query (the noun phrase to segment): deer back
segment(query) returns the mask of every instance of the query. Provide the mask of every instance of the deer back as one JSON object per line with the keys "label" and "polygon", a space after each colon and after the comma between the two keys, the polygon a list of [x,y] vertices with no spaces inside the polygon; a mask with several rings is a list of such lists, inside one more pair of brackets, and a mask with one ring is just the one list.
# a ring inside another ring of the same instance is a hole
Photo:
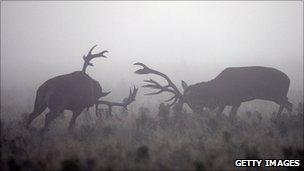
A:
{"label": "deer back", "polygon": [[238,67],[228,68],[222,71],[217,77],[212,80],[208,82],[203,82],[190,86],[185,94],[185,95],[189,94],[192,99],[205,101],[212,100],[225,103],[230,104],[256,99],[266,99],[264,100],[285,98],[287,94],[290,82],[288,76],[282,72],[278,70],[273,68],[256,66],[250,67]]}
{"label": "deer back", "polygon": [[94,105],[101,96],[102,92],[102,88],[98,82],[90,77],[82,71],[76,71],[68,74],[57,76],[48,80],[41,86],[43,90],[47,96],[45,97],[53,97],[50,99],[61,101],[65,103],[66,109],[70,109],[80,107],[80,108]]}

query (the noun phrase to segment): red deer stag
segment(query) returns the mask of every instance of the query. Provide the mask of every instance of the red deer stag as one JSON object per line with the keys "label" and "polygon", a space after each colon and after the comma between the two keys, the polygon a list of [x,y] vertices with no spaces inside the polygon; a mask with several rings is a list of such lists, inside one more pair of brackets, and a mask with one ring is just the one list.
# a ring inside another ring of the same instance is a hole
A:
{"label": "red deer stag", "polygon": [[29,116],[26,125],[28,127],[34,119],[38,116],[48,107],[51,110],[46,114],[44,131],[48,128],[50,123],[65,110],[71,110],[73,114],[69,124],[69,130],[74,128],[76,119],[81,113],[84,109],[96,105],[96,109],[98,106],[98,104],[105,104],[111,106],[122,106],[126,108],[130,103],[134,101],[138,89],[134,87],[134,91],[130,91],[129,97],[122,103],[109,102],[105,101],[100,101],[99,99],[104,96],[108,95],[111,92],[102,92],[102,88],[99,83],[99,82],[93,79],[86,73],[86,69],[88,65],[93,66],[90,62],[93,58],[101,57],[105,58],[107,57],[103,55],[109,51],[106,50],[96,54],[92,54],[92,50],[98,45],[94,45],[90,50],[86,56],[83,56],[84,63],[83,66],[82,71],[76,71],[68,74],[57,76],[48,80],[41,85],[38,89],[36,93],[36,97],[33,112]]}
{"label": "red deer stag", "polygon": [[182,86],[184,90],[183,95],[166,75],[158,71],[152,69],[141,63],[136,63],[134,64],[144,67],[134,72],[137,74],[156,74],[166,79],[169,85],[163,86],[151,79],[149,80],[145,80],[148,84],[142,86],[154,89],[158,89],[159,91],[147,94],[150,95],[158,94],[164,92],[169,92],[173,94],[173,97],[166,101],[168,102],[172,100],[171,106],[177,102],[181,107],[183,103],[187,103],[192,110],[196,112],[201,112],[206,107],[213,110],[218,106],[217,115],[221,115],[221,114],[226,106],[232,106],[230,113],[230,117],[233,118],[236,114],[239,107],[242,102],[250,101],[255,99],[259,99],[272,101],[280,105],[278,112],[279,116],[284,108],[286,108],[290,114],[292,109],[292,104],[288,101],[287,94],[289,87],[290,81],[287,75],[277,69],[266,67],[257,66],[245,67],[231,67],[224,70],[215,78],[207,82],[202,82],[189,86],[182,80]]}

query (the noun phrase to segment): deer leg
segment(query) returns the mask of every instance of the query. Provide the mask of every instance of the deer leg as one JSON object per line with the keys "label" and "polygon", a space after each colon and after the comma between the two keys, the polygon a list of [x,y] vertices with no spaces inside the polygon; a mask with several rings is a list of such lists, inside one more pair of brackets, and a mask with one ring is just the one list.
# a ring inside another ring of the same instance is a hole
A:
{"label": "deer leg", "polygon": [[95,115],[98,117],[99,116],[98,111],[98,104],[95,104]]}
{"label": "deer leg", "polygon": [[239,103],[237,104],[232,106],[232,108],[229,115],[230,119],[236,118],[235,117],[237,113],[238,108],[239,108],[241,103]]}
{"label": "deer leg", "polygon": [[77,118],[81,113],[83,109],[79,110],[74,110],[72,111],[73,113],[72,117],[69,124],[69,128],[67,128],[71,131],[73,128],[74,130],[76,120]]}
{"label": "deer leg", "polygon": [[287,101],[284,106],[287,110],[290,115],[292,112],[292,103],[291,103],[288,101]]}
{"label": "deer leg", "polygon": [[221,116],[223,111],[226,106],[227,105],[220,105],[217,111],[217,115],[218,117]]}
{"label": "deer leg", "polygon": [[109,106],[108,113],[109,111],[108,116],[111,117],[112,117],[112,106]]}
{"label": "deer leg", "polygon": [[280,116],[284,108],[284,105],[282,104],[280,104],[279,109],[277,115]]}
{"label": "deer leg", "polygon": [[56,119],[58,115],[59,117],[60,112],[53,112],[52,110],[50,111],[46,114],[45,121],[44,131],[47,131],[48,130],[50,125],[53,120],[54,122],[55,117]]}
{"label": "deer leg", "polygon": [[36,105],[33,111],[29,116],[26,122],[26,127],[30,127],[29,126],[33,120],[41,114],[47,107],[47,106],[46,104],[42,104],[38,106],[36,108]]}
{"label": "deer leg", "polygon": [[287,98],[287,97],[283,99],[285,100],[282,100],[274,101],[280,106],[277,114],[279,117],[285,107],[290,115],[292,111],[292,103],[289,102]]}

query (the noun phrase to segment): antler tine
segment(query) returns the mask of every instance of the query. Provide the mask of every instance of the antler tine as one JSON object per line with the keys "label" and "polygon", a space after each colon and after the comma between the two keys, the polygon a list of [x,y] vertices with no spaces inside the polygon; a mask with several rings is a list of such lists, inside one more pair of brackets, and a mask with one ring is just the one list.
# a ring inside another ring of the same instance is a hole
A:
{"label": "antler tine", "polygon": [[178,98],[175,98],[173,102],[170,104],[169,105],[170,107],[174,105],[178,100]]}
{"label": "antler tine", "polygon": [[134,100],[135,102],[136,93],[137,95],[138,87],[137,89],[134,85],[133,92],[131,88],[129,90],[129,96],[122,101],[124,102],[111,102],[102,100],[98,100],[97,104],[95,105],[103,104],[108,106],[109,108],[109,112],[111,116],[112,107],[115,106],[120,106],[125,108],[126,110],[127,108],[127,106],[133,102]]}
{"label": "antler tine", "polygon": [[162,86],[154,80],[150,79],[151,80],[144,80],[144,82],[148,82],[152,84],[146,84],[141,87],[146,87],[154,89],[160,89],[159,91],[150,93],[146,93],[145,95],[152,95],[159,94],[163,92],[170,92],[174,94],[174,97],[177,97],[176,92],[174,90],[170,89],[170,85]]}
{"label": "antler tine", "polygon": [[174,99],[177,98],[175,94],[174,96],[173,96],[167,100],[165,100],[165,102],[169,102]]}
{"label": "antler tine", "polygon": [[147,82],[152,84],[148,84],[141,86],[144,87],[148,87],[156,89],[165,89],[165,90],[170,92],[175,93],[174,90],[169,89],[170,87],[170,85],[169,84],[165,86],[160,85],[159,83],[152,79],[148,80],[144,80],[144,82]]}
{"label": "antler tine", "polygon": [[141,86],[144,87],[148,87],[156,89],[159,88],[159,89],[163,87],[164,86],[162,86],[158,83],[155,81],[151,79],[149,80],[144,80],[144,82],[147,82],[152,84],[148,84]]}
{"label": "antler tine", "polygon": [[[143,87],[155,89],[161,89],[158,91],[160,92],[155,94],[158,94],[162,92],[170,92],[174,94],[175,94],[174,90],[172,90],[168,88],[164,87],[158,87],[154,85],[150,84],[145,85],[141,86]],[[145,95],[154,95],[154,93],[150,94],[152,93],[149,93]]]}
{"label": "antler tine", "polygon": [[103,50],[102,52],[95,54],[91,55],[94,57],[92,58],[98,57],[102,57],[106,58],[108,57],[103,54],[110,52],[107,50]]}
{"label": "antler tine", "polygon": [[138,87],[137,89],[134,85],[134,91],[133,96],[134,100],[136,96],[138,91]]}
{"label": "antler tine", "polygon": [[87,56],[91,56],[92,54],[92,50],[98,45],[94,45],[89,51]]}
{"label": "antler tine", "polygon": [[104,53],[108,53],[110,51],[106,50],[105,50],[101,52],[96,54],[92,54],[93,49],[98,45],[94,45],[89,51],[86,57],[86,60],[90,60],[97,57],[102,57],[106,58],[108,57],[104,56]]}
{"label": "antler tine", "polygon": [[177,102],[177,101],[182,95],[181,93],[175,85],[170,79],[168,76],[158,71],[152,69],[148,67],[144,64],[139,62],[135,63],[134,64],[134,65],[138,65],[144,68],[142,68],[135,71],[136,74],[153,74],[158,75],[165,79],[169,85],[163,86],[154,80],[150,79],[148,80],[144,80],[144,82],[149,83],[144,85],[141,87],[145,87],[155,89],[159,89],[159,91],[145,94],[146,95],[154,95],[159,94],[163,92],[170,92],[174,94],[175,95],[166,101],[167,102],[168,102],[174,99],[173,103],[170,105],[172,105]]}
{"label": "antler tine", "polygon": [[131,96],[132,92],[131,87],[129,87],[129,98]]}
{"label": "antler tine", "polygon": [[142,87],[156,89],[158,89],[158,87],[154,85],[150,84],[145,84],[147,85],[140,86]]}
{"label": "antler tine", "polygon": [[[132,92],[133,94],[131,87],[129,87],[129,94],[127,98],[126,97],[126,101],[130,101],[132,98]],[[124,103],[126,103],[125,101]]]}
{"label": "antler tine", "polygon": [[133,92],[130,86],[129,91],[129,95],[123,103],[123,107],[125,108],[131,103],[134,101],[135,101],[136,93],[137,95],[138,87],[137,89],[134,85]]}
{"label": "antler tine", "polygon": [[165,86],[161,86],[159,83],[152,79],[148,79],[150,80],[144,80],[144,82],[146,82],[154,84],[157,86],[162,87],[166,87],[166,88],[171,86],[169,84]]}
{"label": "antler tine", "polygon": [[143,67],[144,68],[148,68],[145,64],[138,62],[133,64],[134,65],[139,65]]}
{"label": "antler tine", "polygon": [[[145,80],[145,82],[148,82],[153,84],[149,84],[146,86],[144,87],[152,87],[156,89],[158,88],[160,89],[167,88],[166,91],[169,91],[177,95],[178,97],[182,95],[178,89],[173,83],[168,76],[158,71],[152,69],[148,67],[144,64],[139,62],[135,63],[134,64],[134,65],[138,65],[143,67],[142,69],[138,69],[138,70],[134,72],[137,74],[153,74],[158,75],[164,78],[168,83],[168,85],[166,86],[162,86],[158,83],[155,81],[151,79],[149,80]],[[173,89],[168,89],[171,88]],[[153,85],[154,83],[154,87]]]}
{"label": "antler tine", "polygon": [[138,62],[133,64],[134,65],[138,65],[144,67],[142,69],[138,69],[138,70],[134,72],[137,74],[146,74],[153,73],[153,70],[148,67],[142,63]]}
{"label": "antler tine", "polygon": [[160,90],[156,92],[154,92],[143,94],[146,95],[154,95],[159,94],[165,91],[161,90],[163,89]]}
{"label": "antler tine", "polygon": [[86,68],[88,65],[93,66],[92,62],[91,64],[90,61],[91,60],[94,58],[101,57],[108,58],[103,54],[110,52],[106,50],[105,50],[101,52],[96,54],[92,54],[93,49],[98,45],[94,45],[89,51],[87,55],[85,56],[84,54],[83,59],[85,61],[83,66],[82,71],[85,72]]}

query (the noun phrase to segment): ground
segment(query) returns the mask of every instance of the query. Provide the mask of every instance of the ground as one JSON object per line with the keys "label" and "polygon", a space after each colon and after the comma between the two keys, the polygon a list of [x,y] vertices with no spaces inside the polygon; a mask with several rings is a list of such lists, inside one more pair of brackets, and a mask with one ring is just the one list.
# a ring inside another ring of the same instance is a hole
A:
{"label": "ground", "polygon": [[[23,120],[19,118],[7,120],[1,119],[1,166],[3,170],[132,170],[243,170],[247,168],[235,168],[234,159],[303,159],[304,154],[303,141],[303,111],[296,111],[291,115],[284,113],[279,117],[274,113],[266,114],[255,112],[238,113],[238,117],[231,121],[225,114],[219,118],[212,111],[199,114],[185,111],[178,113],[170,112],[163,104],[156,115],[152,114],[148,108],[140,107],[138,111],[117,113],[112,117],[96,117],[94,112],[84,112],[77,122],[77,127],[71,132],[66,131],[69,118],[66,114],[56,119],[48,132],[44,134],[40,132],[43,123],[33,123],[29,129],[25,129]],[[282,168],[271,168],[275,170],[286,170]],[[9,109],[1,112],[8,113]]]}

